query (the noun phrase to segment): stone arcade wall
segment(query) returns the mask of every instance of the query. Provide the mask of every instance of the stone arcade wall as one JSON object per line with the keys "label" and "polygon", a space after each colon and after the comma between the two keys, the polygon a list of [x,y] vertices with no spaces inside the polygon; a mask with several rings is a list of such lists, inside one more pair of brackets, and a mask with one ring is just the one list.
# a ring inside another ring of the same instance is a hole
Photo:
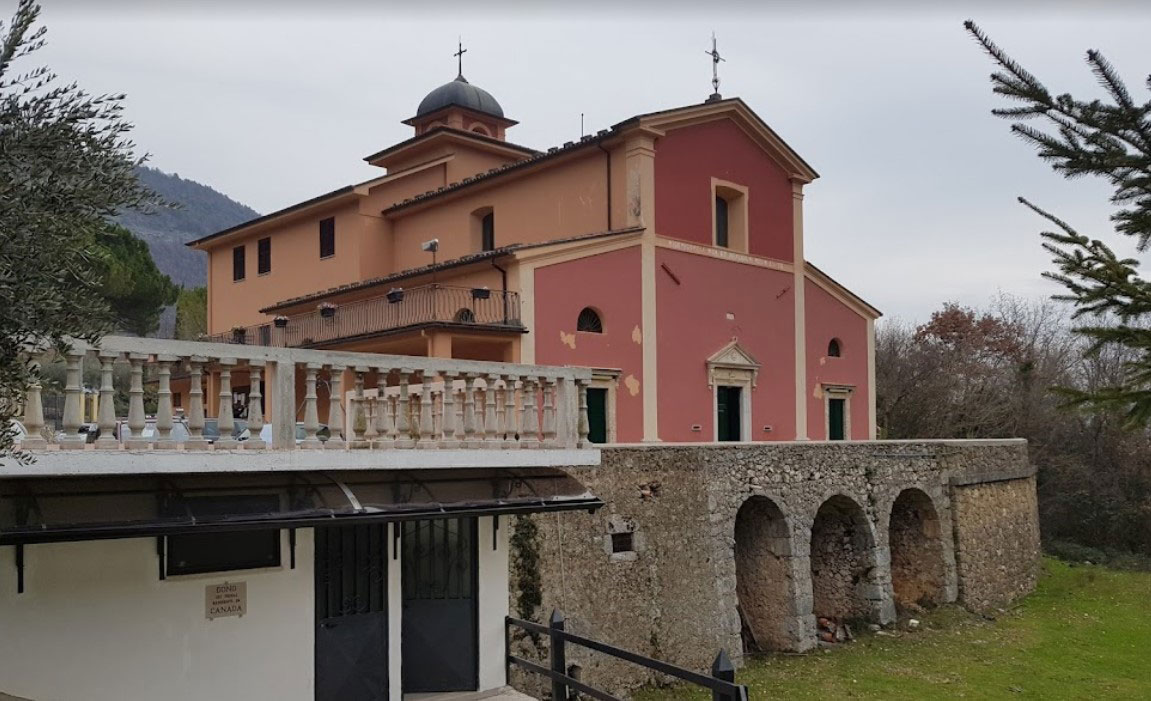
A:
{"label": "stone arcade wall", "polygon": [[[601,466],[571,471],[608,503],[598,514],[571,513],[534,516],[513,524],[512,615],[545,621],[554,607],[566,614],[569,630],[688,667],[706,669],[721,646],[741,661],[745,643],[763,649],[809,650],[816,642],[818,615],[889,622],[896,618],[893,566],[902,604],[956,601],[980,610],[1003,605],[1034,587],[1039,551],[1034,475],[1023,440],[995,441],[903,441],[615,446],[604,449]],[[623,692],[649,679],[635,669],[577,649],[567,653],[583,679],[610,691]],[[546,642],[523,639],[513,646],[523,655],[545,655]],[[515,674],[516,684],[539,694],[543,686]]]}

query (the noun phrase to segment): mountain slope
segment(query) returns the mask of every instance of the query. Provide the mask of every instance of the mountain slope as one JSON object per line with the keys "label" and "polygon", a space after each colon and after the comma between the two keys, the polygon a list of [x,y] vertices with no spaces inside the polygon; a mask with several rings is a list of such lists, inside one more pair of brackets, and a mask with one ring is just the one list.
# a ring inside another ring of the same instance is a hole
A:
{"label": "mountain slope", "polygon": [[259,216],[258,212],[205,185],[148,167],[139,168],[139,176],[142,183],[175,207],[157,207],[145,212],[126,211],[116,217],[116,221],[147,243],[152,256],[160,270],[171,277],[174,282],[185,287],[203,286],[206,282],[206,256],[201,252],[188,249],[184,243],[235,225]]}

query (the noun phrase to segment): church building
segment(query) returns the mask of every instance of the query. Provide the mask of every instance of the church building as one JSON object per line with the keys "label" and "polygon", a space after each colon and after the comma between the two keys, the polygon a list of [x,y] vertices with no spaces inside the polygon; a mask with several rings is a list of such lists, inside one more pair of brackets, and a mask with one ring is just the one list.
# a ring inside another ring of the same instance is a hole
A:
{"label": "church building", "polygon": [[714,94],[699,104],[635,115],[597,133],[540,151],[507,140],[515,124],[492,95],[460,75],[428,93],[405,123],[413,129],[412,137],[364,157],[382,173],[187,244],[208,254],[208,326],[215,341],[594,368],[594,382],[587,396],[593,442],[870,439],[876,437],[873,324],[879,312],[804,258],[803,194],[819,174],[743,101]]}

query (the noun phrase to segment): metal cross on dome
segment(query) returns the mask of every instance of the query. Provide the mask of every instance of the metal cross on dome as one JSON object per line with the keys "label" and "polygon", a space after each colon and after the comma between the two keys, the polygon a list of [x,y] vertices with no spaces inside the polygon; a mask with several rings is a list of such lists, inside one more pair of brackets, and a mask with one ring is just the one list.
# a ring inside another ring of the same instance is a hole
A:
{"label": "metal cross on dome", "polygon": [[458,48],[457,52],[452,55],[458,58],[458,77],[462,77],[462,55],[467,52],[467,49],[464,49],[462,45],[462,37],[458,39]]}
{"label": "metal cross on dome", "polygon": [[725,60],[718,52],[715,33],[713,31],[712,36],[712,49],[704,52],[711,57],[713,66],[713,79],[712,77],[713,93],[709,96],[708,101],[714,101],[722,99],[718,91],[720,80],[718,76],[718,63]]}

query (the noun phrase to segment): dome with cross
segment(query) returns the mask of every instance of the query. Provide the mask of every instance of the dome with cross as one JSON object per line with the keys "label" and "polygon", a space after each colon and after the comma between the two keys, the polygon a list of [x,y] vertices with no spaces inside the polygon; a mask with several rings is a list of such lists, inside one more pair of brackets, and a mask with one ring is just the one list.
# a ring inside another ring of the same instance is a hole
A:
{"label": "dome with cross", "polygon": [[454,80],[438,87],[427,94],[420,103],[416,114],[417,118],[427,115],[449,106],[456,106],[501,118],[505,117],[502,108],[496,99],[488,92],[469,83],[461,74]]}

